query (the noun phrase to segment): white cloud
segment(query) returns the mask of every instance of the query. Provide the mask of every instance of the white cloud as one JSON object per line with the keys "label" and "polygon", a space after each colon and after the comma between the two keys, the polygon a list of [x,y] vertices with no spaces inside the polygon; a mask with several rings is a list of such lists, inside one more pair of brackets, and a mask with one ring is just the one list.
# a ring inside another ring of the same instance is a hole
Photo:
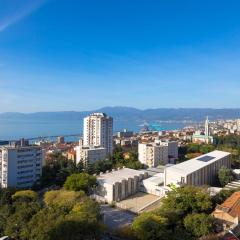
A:
{"label": "white cloud", "polygon": [[0,20],[0,32],[2,32],[8,28],[10,26],[19,21],[30,14],[34,11],[36,10],[47,1],[45,0],[32,0],[32,1],[25,5],[24,5],[22,9],[14,14],[10,15],[9,15],[5,18],[6,19]]}

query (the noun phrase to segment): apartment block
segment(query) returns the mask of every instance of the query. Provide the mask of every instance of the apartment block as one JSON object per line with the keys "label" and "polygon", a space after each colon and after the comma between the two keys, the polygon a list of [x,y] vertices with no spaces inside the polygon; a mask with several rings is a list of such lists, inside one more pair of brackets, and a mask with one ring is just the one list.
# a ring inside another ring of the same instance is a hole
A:
{"label": "apartment block", "polygon": [[83,145],[86,146],[98,146],[106,149],[107,154],[112,154],[113,148],[113,119],[105,114],[106,113],[94,113],[89,116],[85,118],[84,119],[84,132]]}
{"label": "apartment block", "polygon": [[76,149],[76,163],[82,162],[85,165],[91,164],[97,161],[101,160],[105,160],[107,156],[107,154],[106,149],[101,147],[82,146],[78,146],[74,149]]}
{"label": "apartment block", "polygon": [[168,146],[161,145],[156,143],[139,143],[138,146],[138,151],[139,161],[143,164],[148,166],[149,167],[155,167],[161,164],[167,164],[168,162]]}
{"label": "apartment block", "polygon": [[37,146],[30,146],[26,145],[26,142],[22,142],[15,145],[13,145],[0,147],[0,187],[5,188],[9,187],[26,188],[30,188],[33,184],[38,182],[42,174],[42,167],[44,163],[45,156],[44,151],[41,147]]}

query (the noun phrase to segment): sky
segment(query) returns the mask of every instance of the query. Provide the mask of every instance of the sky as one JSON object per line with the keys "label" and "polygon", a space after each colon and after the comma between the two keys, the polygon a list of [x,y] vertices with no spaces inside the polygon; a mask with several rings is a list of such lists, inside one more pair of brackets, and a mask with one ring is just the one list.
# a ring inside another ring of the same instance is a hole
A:
{"label": "sky", "polygon": [[240,0],[203,0],[199,1],[187,0],[57,0],[0,0],[0,112],[72,111],[92,110],[107,106],[129,106],[142,109],[151,108],[172,107],[177,108],[181,107],[240,108]]}

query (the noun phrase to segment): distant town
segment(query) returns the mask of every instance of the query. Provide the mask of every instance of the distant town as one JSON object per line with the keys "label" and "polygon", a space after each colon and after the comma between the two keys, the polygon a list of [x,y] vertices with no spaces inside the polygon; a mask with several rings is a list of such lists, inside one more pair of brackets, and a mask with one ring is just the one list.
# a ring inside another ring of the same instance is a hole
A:
{"label": "distant town", "polygon": [[[35,142],[23,139],[16,141],[1,141],[0,152],[0,198],[2,203],[15,207],[16,201],[26,204],[30,202],[45,201],[45,207],[38,209],[35,214],[39,211],[43,211],[49,205],[66,200],[60,198],[64,194],[77,204],[76,196],[66,195],[81,191],[95,208],[99,208],[99,216],[95,220],[98,224],[102,223],[106,226],[104,230],[99,227],[94,234],[102,239],[176,239],[166,237],[172,234],[168,217],[172,208],[176,209],[176,216],[181,217],[175,225],[187,234],[185,239],[224,239],[230,236],[239,236],[240,196],[240,136],[240,119],[210,121],[206,115],[205,123],[194,127],[186,127],[182,129],[169,131],[151,131],[146,123],[139,133],[125,129],[113,134],[114,119],[106,114],[100,112],[91,114],[83,119],[83,135],[78,142],[66,142],[63,136],[56,137],[56,141],[49,141],[42,139]],[[0,210],[0,215],[4,214],[6,221],[0,223],[0,233],[10,239],[24,239],[21,234],[25,234],[15,219],[12,228],[8,226],[11,216]],[[159,230],[164,238],[155,238],[155,232],[145,237],[144,221],[155,221],[153,217],[161,217],[165,219],[164,229]],[[26,223],[31,225],[34,218],[30,219]],[[12,196],[9,200],[5,199],[7,195]],[[193,228],[192,224],[201,224]],[[41,239],[33,236],[29,239]],[[86,239],[94,239],[87,235]],[[194,208],[192,204],[200,205]]]}

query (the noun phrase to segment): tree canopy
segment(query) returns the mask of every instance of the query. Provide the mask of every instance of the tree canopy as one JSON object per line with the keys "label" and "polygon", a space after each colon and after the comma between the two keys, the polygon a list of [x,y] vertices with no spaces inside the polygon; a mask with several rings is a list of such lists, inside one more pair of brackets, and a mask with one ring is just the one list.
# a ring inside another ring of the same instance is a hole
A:
{"label": "tree canopy", "polygon": [[224,186],[231,182],[234,178],[233,177],[232,170],[227,168],[224,166],[220,168],[218,174],[218,178],[221,186]]}
{"label": "tree canopy", "polygon": [[92,188],[95,184],[96,186],[96,177],[88,174],[86,173],[80,173],[78,174],[73,174],[67,178],[66,183],[65,181],[64,187],[66,190],[77,191],[83,191],[87,193],[91,187]]}
{"label": "tree canopy", "polygon": [[187,231],[191,233],[193,236],[198,237],[205,236],[211,232],[213,228],[213,218],[207,214],[203,213],[199,213],[201,214],[190,214],[185,217],[184,221],[184,225]]}
{"label": "tree canopy", "polygon": [[213,231],[212,218],[208,217],[208,216],[212,209],[212,200],[206,188],[190,186],[187,186],[178,188],[168,193],[166,197],[162,200],[162,204],[160,208],[152,212],[142,214],[135,219],[132,228],[138,239],[170,239],[169,236],[175,240],[182,239],[189,240],[196,239],[196,237],[202,237]]}
{"label": "tree canopy", "polygon": [[170,230],[169,232],[167,228],[166,229],[167,223],[167,219],[165,218],[150,212],[151,213],[144,213],[137,217],[133,223],[132,227],[135,232],[138,239],[143,240],[162,239],[162,240],[169,239]]}
{"label": "tree canopy", "polygon": [[13,201],[37,201],[38,199],[38,194],[35,192],[31,190],[21,190],[23,191],[18,191],[14,194],[12,196]]}
{"label": "tree canopy", "polygon": [[169,210],[176,209],[174,210],[182,215],[185,215],[189,213],[197,213],[210,210],[212,207],[211,197],[209,195],[207,191],[207,189],[201,187],[189,186],[184,186],[186,187],[177,188],[173,191],[169,192],[167,195],[167,197],[162,200],[162,209]]}
{"label": "tree canopy", "polygon": [[44,197],[44,201],[46,205],[47,206],[51,206],[68,207],[72,208],[75,204],[79,202],[84,202],[82,201],[86,200],[86,196],[84,192],[82,191],[77,192],[73,191],[61,190],[55,190],[53,191],[49,191],[45,193]]}

